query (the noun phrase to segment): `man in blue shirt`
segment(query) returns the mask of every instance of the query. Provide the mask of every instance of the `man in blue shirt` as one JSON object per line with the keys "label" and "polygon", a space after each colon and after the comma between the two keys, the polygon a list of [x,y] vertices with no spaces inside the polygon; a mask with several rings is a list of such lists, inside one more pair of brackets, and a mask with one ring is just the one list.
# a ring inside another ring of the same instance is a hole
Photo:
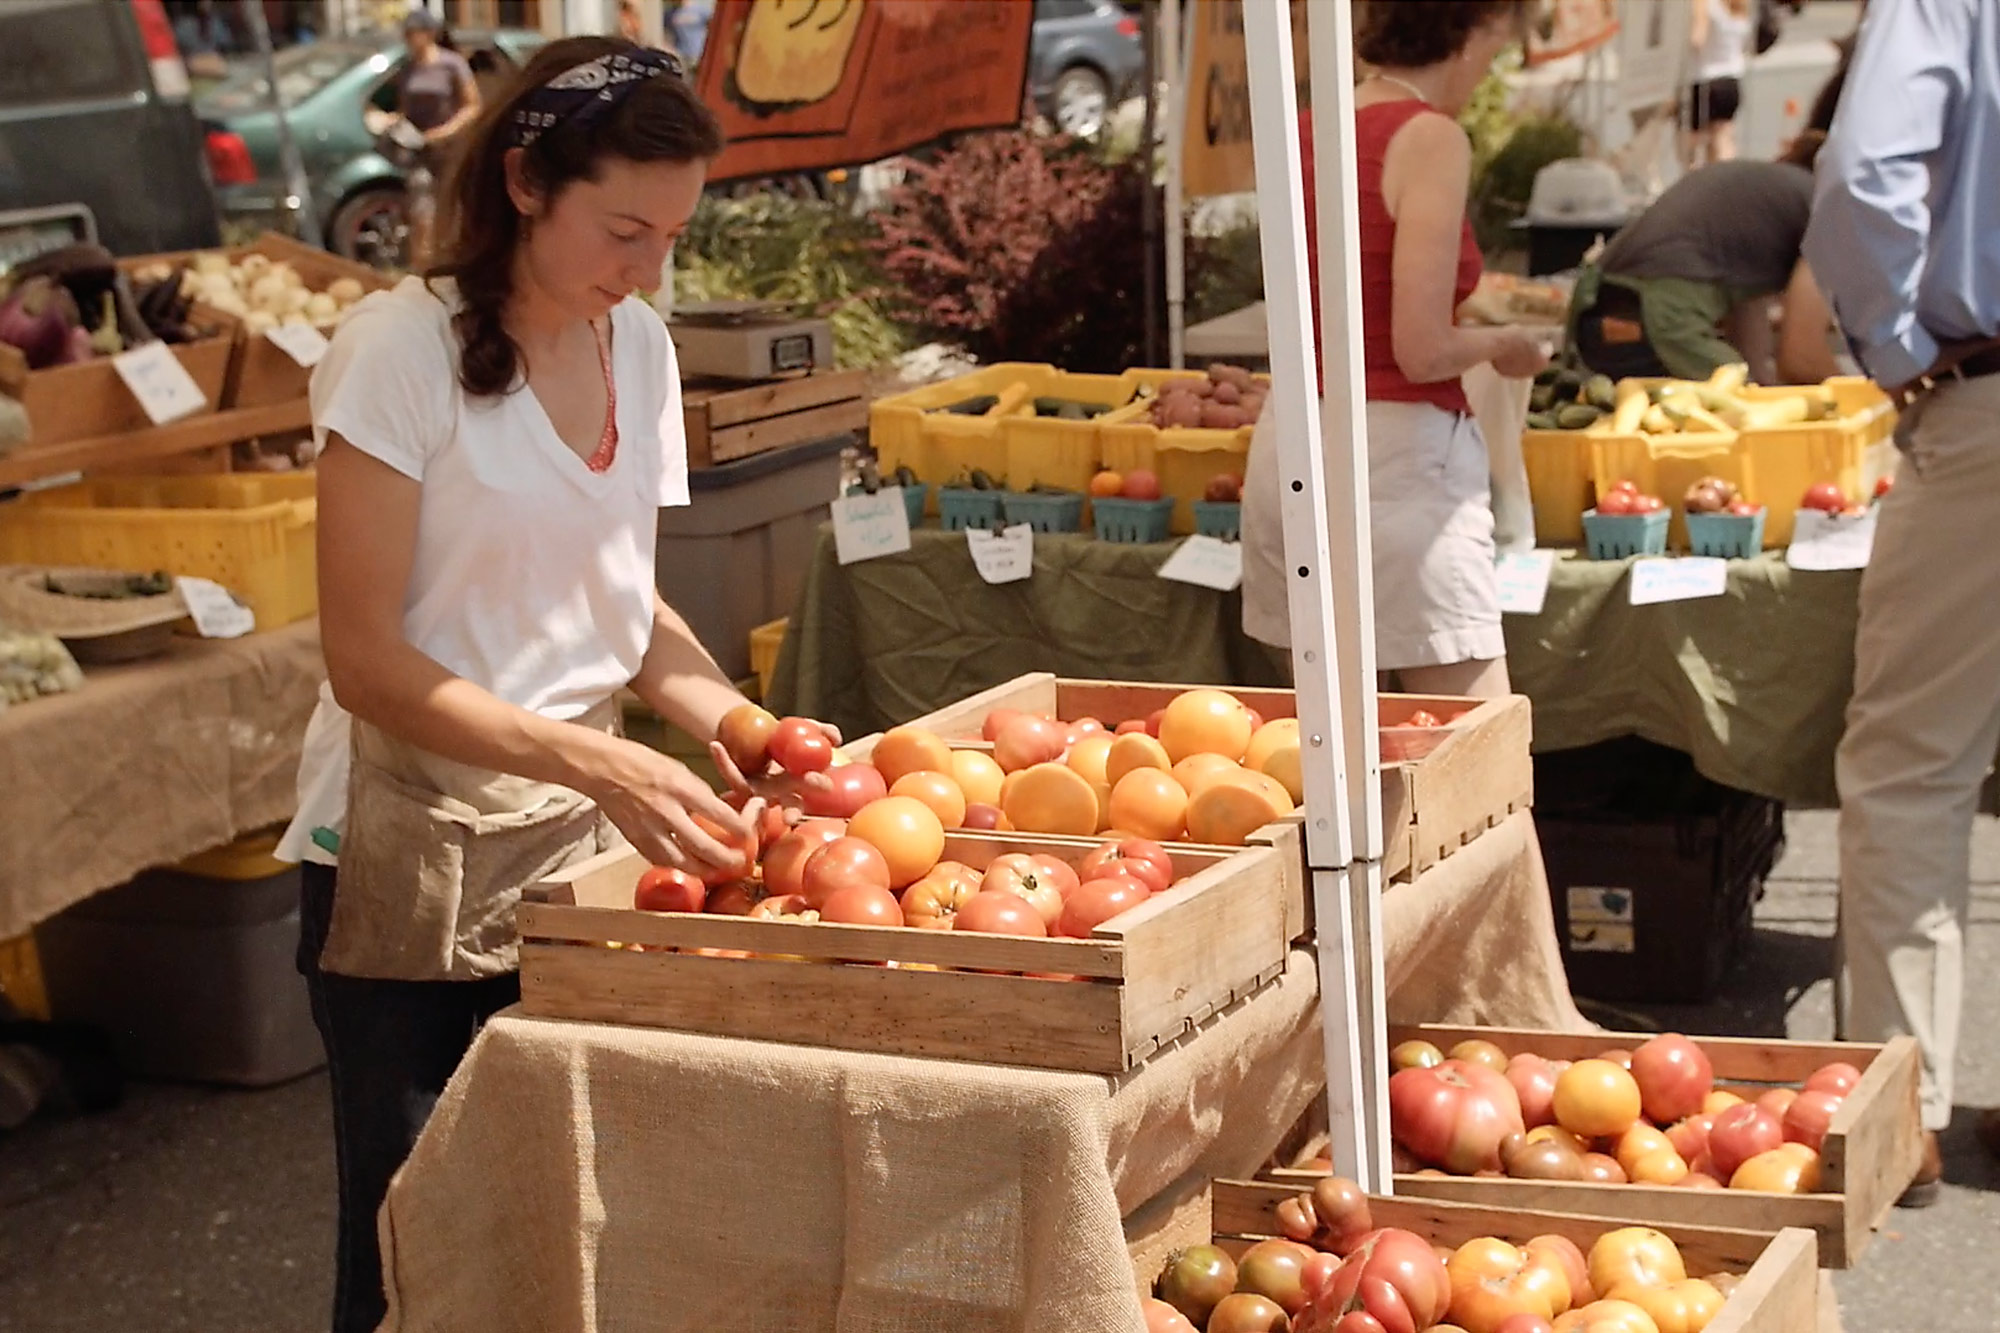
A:
{"label": "man in blue shirt", "polygon": [[[1942,1171],[1935,1134],[1950,1121],[1969,892],[1969,841],[1979,788],[2000,744],[2000,563],[1988,545],[2000,528],[2000,184],[2000,0],[1870,0],[1837,114],[1819,161],[1817,190],[1804,250],[1859,361],[1876,381],[1907,402],[1897,436],[1905,457],[1894,488],[1881,506],[1871,561],[1862,580],[1854,692],[1838,757],[1845,1036],[1862,1041],[1912,1033],[1923,1048],[1924,1165],[1906,1203],[1930,1203]],[[2000,1154],[2000,1120],[1989,1110],[1980,1121],[1980,1140]]]}

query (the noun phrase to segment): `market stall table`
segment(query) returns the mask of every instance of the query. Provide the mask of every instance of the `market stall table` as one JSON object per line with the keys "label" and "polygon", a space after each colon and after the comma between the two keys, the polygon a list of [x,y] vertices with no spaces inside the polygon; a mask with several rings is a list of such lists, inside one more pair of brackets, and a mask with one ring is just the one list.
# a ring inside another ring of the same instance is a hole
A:
{"label": "market stall table", "polygon": [[86,668],[86,688],[0,711],[0,789],[8,792],[6,819],[0,825],[0,939],[12,938],[76,902],[126,881],[143,869],[175,863],[287,818],[295,806],[295,778],[305,727],[324,677],[317,620],[307,620],[283,629],[223,642],[176,637],[163,657],[128,665]]}
{"label": "market stall table", "polygon": [[[851,736],[879,730],[1027,671],[1145,680],[1252,685],[1280,683],[1284,663],[1240,631],[1240,597],[1156,577],[1173,545],[1125,546],[1078,536],[1037,536],[1032,580],[989,586],[975,572],[962,535],[923,529],[907,553],[840,567],[825,530],[782,649],[771,691],[775,708],[834,720]],[[1504,617],[1513,687],[1533,700],[1535,750],[1560,751],[1633,733],[1689,753],[1702,773],[1721,783],[1804,807],[1834,805],[1833,758],[1851,685],[1858,572],[1794,572],[1774,551],[1754,560],[1730,562],[1727,593],[1717,598],[1631,607],[1627,563],[1558,559],[1541,614]]]}
{"label": "market stall table", "polygon": [[[604,1329],[659,1326],[922,1331],[1137,1327],[1123,1219],[1188,1176],[1244,1175],[1259,1167],[1324,1082],[1315,965],[1297,950],[1284,977],[1122,1077],[907,1058],[503,1014],[484,1029],[390,1191],[381,1220],[391,1331],[463,1326]],[[1386,968],[1392,1017],[1585,1028],[1567,993],[1531,821],[1519,813],[1385,899]]]}

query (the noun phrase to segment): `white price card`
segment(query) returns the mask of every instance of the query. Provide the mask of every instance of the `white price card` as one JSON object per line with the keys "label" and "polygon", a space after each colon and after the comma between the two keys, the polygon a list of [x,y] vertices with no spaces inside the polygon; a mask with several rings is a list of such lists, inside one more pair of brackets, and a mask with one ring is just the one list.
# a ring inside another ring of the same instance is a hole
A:
{"label": "white price card", "polygon": [[112,358],[114,367],[155,425],[163,425],[202,410],[207,406],[207,397],[164,342],[154,341],[118,354]]}
{"label": "white price card", "polygon": [[205,579],[183,576],[176,579],[177,590],[187,607],[199,633],[206,638],[222,639],[240,637],[251,632],[255,627],[254,613],[221,585]]}
{"label": "white price card", "polygon": [[1556,554],[1553,550],[1539,549],[1503,554],[1498,557],[1496,568],[1500,609],[1503,614],[1538,615],[1543,610]]}
{"label": "white price card", "polygon": [[1241,544],[1198,534],[1185,538],[1177,550],[1163,563],[1158,572],[1160,578],[1187,583],[1225,592],[1233,590],[1241,584],[1243,569]]}
{"label": "white price card", "polygon": [[1636,606],[1720,596],[1727,591],[1727,563],[1725,559],[1707,557],[1644,558],[1633,563],[1630,575],[1630,604]]}
{"label": "white price card", "polygon": [[1011,525],[998,533],[974,527],[965,531],[968,548],[977,571],[985,582],[996,585],[1031,579],[1033,571],[1033,528],[1026,523]]}
{"label": "white price card", "polygon": [[324,357],[330,345],[329,340],[315,327],[309,324],[282,324],[265,331],[264,336],[303,368],[313,368]]}
{"label": "white price card", "polygon": [[1852,517],[1802,509],[1796,512],[1793,540],[1787,550],[1786,561],[1791,568],[1808,571],[1856,570],[1865,568],[1870,559],[1877,520],[1877,509],[1872,507],[1861,515]]}
{"label": "white price card", "polygon": [[873,494],[861,494],[836,498],[831,506],[838,563],[842,565],[909,551],[911,544],[908,514],[901,487],[886,487]]}

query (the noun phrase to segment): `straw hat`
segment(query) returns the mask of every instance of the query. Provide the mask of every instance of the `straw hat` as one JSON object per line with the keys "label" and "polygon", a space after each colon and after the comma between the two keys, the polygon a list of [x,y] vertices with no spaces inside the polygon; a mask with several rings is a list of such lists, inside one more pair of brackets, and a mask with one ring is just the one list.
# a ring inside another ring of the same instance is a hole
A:
{"label": "straw hat", "polygon": [[134,575],[102,570],[24,566],[0,566],[0,622],[24,631],[49,633],[65,641],[95,640],[176,622],[189,616],[188,609],[176,588],[152,595],[111,595],[127,585]]}

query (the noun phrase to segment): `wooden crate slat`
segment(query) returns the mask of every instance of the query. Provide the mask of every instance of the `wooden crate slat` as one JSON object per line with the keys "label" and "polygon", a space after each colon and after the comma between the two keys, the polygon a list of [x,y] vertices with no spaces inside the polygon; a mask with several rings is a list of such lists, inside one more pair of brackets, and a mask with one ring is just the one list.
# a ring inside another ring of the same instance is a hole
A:
{"label": "wooden crate slat", "polygon": [[0,459],[0,487],[10,487],[72,472],[88,473],[196,452],[258,436],[303,429],[311,425],[308,401],[300,399],[295,402],[201,415],[160,426],[50,444],[29,444]]}
{"label": "wooden crate slat", "polygon": [[1921,1055],[1913,1037],[1894,1037],[1863,1070],[1863,1078],[1836,1113],[1822,1150],[1827,1188],[1841,1190],[1847,1201],[1846,1253],[1858,1256],[1914,1178],[1922,1160],[1923,1146],[1919,1093]]}
{"label": "wooden crate slat", "polygon": [[690,388],[683,401],[703,411],[710,428],[721,428],[850,399],[859,399],[864,395],[868,376],[866,371],[853,370],[820,373],[732,388],[699,384]]}
{"label": "wooden crate slat", "polygon": [[535,1016],[668,1027],[722,1036],[801,1043],[841,1049],[1107,1073],[1127,1068],[1120,1032],[1117,988],[1030,978],[651,953],[524,943],[521,949],[523,1011]]}
{"label": "wooden crate slat", "polygon": [[[1765,1038],[1736,1038],[1689,1034],[1710,1058],[1718,1082],[1733,1081],[1756,1084],[1798,1083],[1825,1064],[1838,1061],[1851,1064],[1864,1071],[1886,1048],[1866,1043],[1815,1043],[1782,1041]],[[1612,1032],[1583,1035],[1508,1028],[1420,1024],[1391,1026],[1391,1044],[1414,1039],[1426,1040],[1445,1049],[1463,1040],[1480,1039],[1492,1042],[1509,1055],[1528,1051],[1552,1059],[1586,1059],[1614,1049],[1632,1049],[1656,1034]]]}
{"label": "wooden crate slat", "polygon": [[709,460],[715,463],[731,461],[777,448],[859,431],[867,425],[867,404],[860,399],[753,421],[719,430],[711,427],[707,434]]}

